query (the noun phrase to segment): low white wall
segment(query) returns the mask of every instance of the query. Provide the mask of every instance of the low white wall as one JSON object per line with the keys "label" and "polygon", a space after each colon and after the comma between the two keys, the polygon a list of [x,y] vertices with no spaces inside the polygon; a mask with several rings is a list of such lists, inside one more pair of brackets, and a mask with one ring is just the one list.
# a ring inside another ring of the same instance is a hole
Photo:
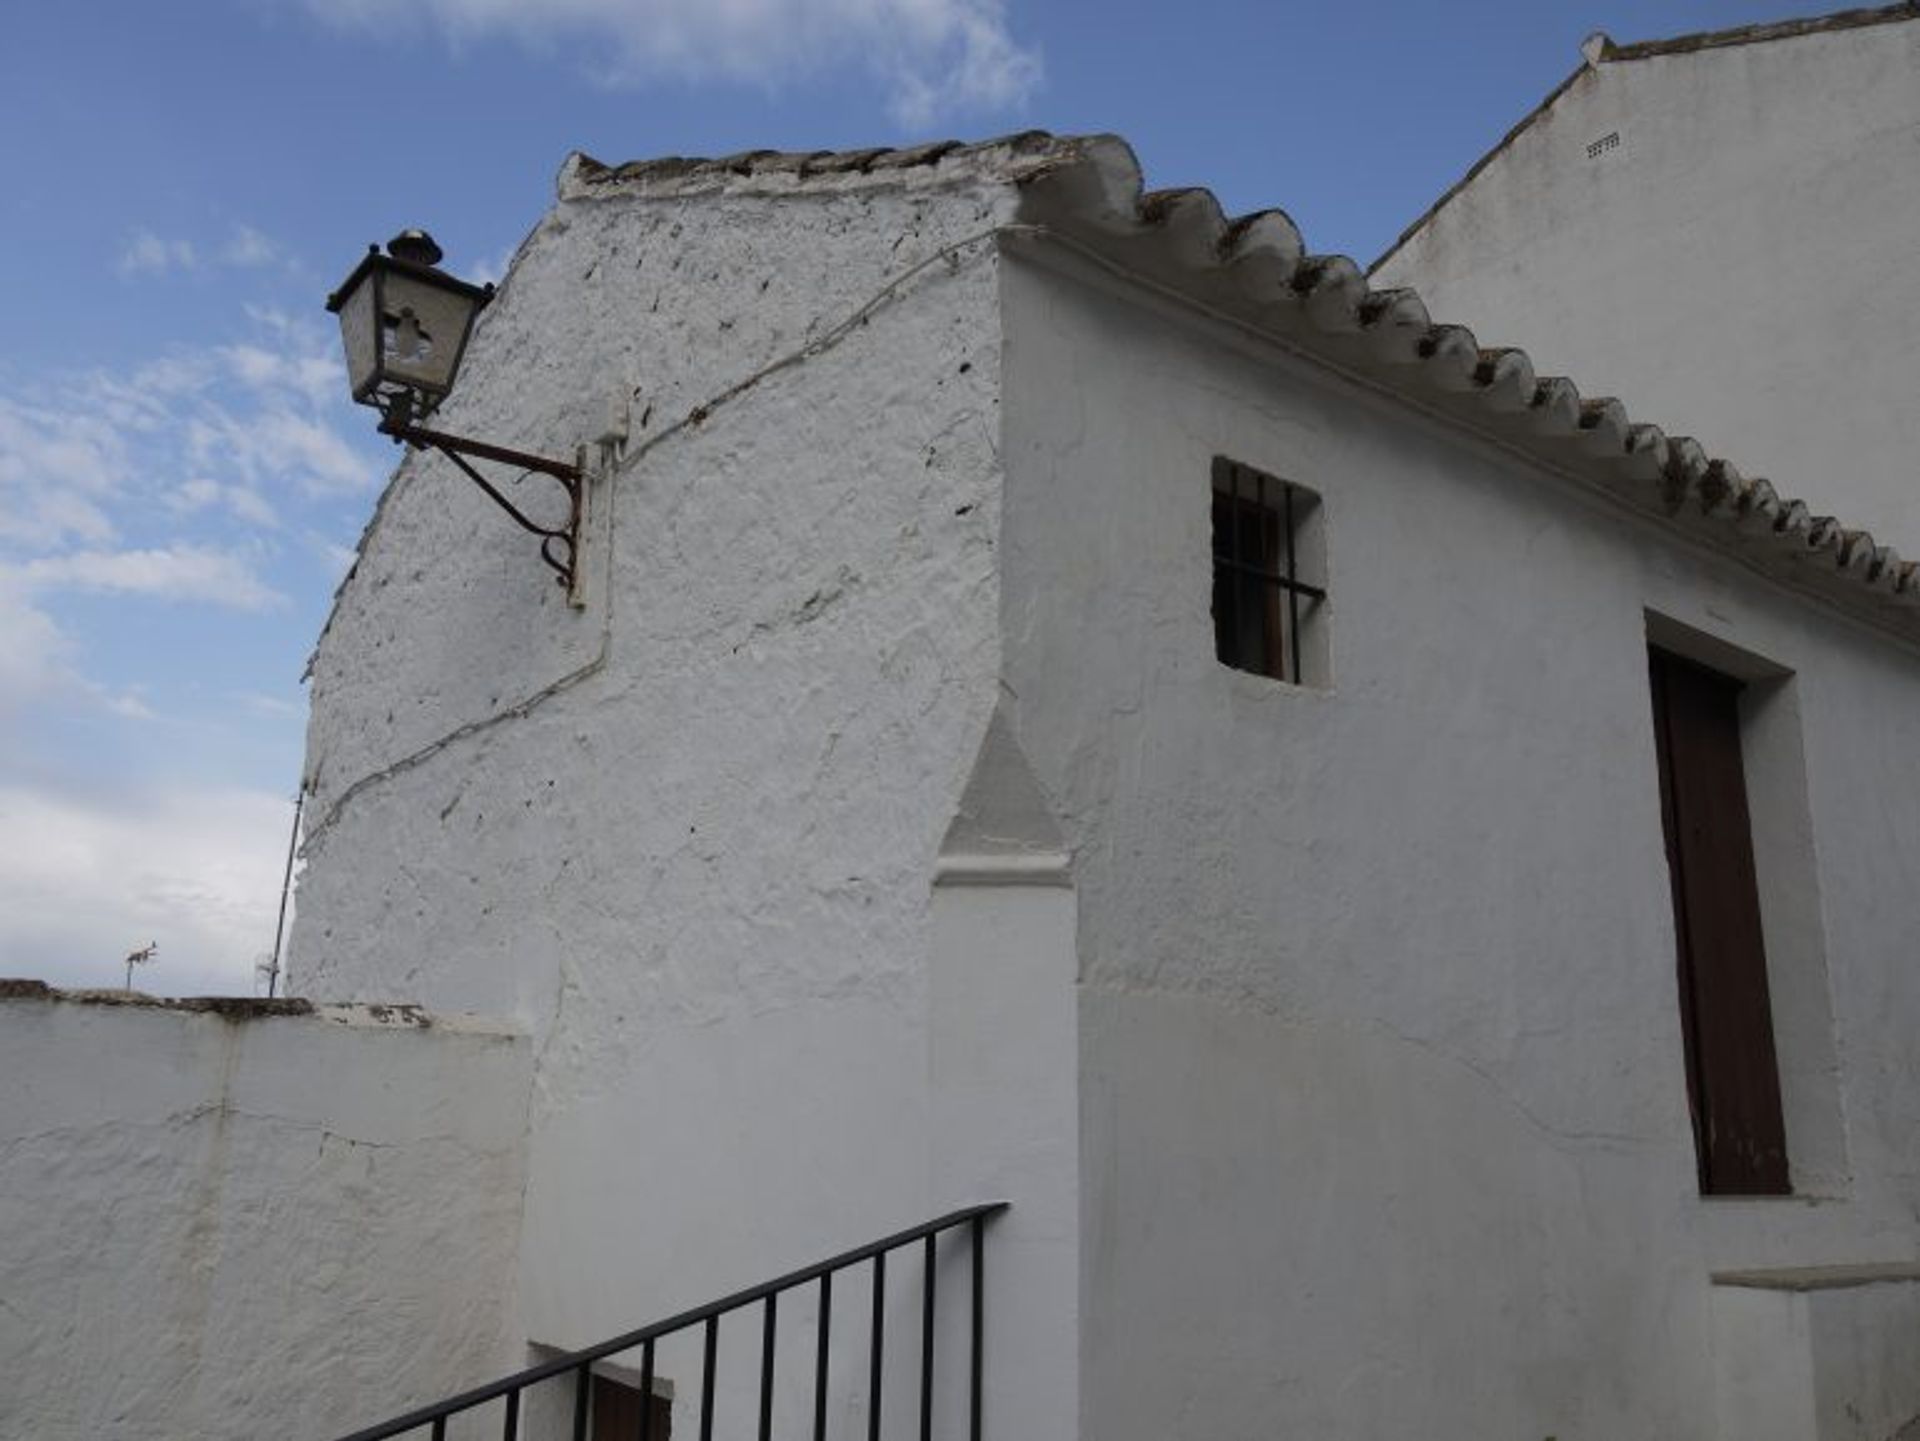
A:
{"label": "low white wall", "polygon": [[318,1441],[489,1378],[521,1358],[506,1342],[522,1194],[529,1066],[524,1038],[427,1022],[418,1013],[375,1008],[317,1014],[303,1002],[127,1003],[122,996],[67,997],[32,983],[0,983],[0,1438],[37,1441],[196,1441],[223,1437]]}

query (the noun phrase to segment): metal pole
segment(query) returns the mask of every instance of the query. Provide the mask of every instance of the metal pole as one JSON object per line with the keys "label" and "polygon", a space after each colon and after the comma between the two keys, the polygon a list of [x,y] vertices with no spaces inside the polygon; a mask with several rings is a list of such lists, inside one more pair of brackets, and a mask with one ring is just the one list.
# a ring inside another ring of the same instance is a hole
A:
{"label": "metal pole", "polygon": [[296,805],[288,847],[276,931],[276,935],[269,975],[269,998],[274,998],[281,973],[281,960],[285,921],[292,873],[297,849],[305,792],[303,783],[296,795]]}

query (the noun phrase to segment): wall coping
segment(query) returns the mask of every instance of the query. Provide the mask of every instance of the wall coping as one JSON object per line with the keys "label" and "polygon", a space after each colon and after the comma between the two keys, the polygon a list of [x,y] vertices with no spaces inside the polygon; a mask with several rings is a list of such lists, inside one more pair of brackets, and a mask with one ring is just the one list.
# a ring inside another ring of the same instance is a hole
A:
{"label": "wall coping", "polygon": [[318,1003],[306,998],[272,998],[241,996],[162,997],[124,989],[62,989],[36,979],[0,977],[0,1002],[32,1002],[172,1012],[178,1014],[210,1014],[235,1022],[282,1018],[311,1018],[353,1027],[443,1031],[511,1036],[523,1034],[523,1028],[502,1019],[464,1015],[434,1015],[413,1003]]}

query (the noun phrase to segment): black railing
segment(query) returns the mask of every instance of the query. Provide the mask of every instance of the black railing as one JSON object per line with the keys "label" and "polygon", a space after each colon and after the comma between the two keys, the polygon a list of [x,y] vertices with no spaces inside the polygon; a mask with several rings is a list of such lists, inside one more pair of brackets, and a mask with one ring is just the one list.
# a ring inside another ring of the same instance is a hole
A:
{"label": "black railing", "polygon": [[868,1339],[868,1439],[881,1437],[888,1254],[919,1244],[923,1251],[918,1416],[921,1441],[933,1436],[937,1245],[942,1234],[964,1228],[970,1233],[970,1302],[966,1415],[969,1441],[981,1441],[984,1298],[984,1233],[986,1221],[1009,1208],[1004,1201],[965,1208],[585,1349],[558,1356],[504,1378],[343,1437],[339,1441],[381,1441],[419,1430],[440,1441],[452,1417],[498,1403],[501,1441],[520,1441],[523,1395],[536,1384],[573,1375],[571,1438],[586,1441],[594,1364],[638,1349],[641,1400],[636,1441],[664,1441],[653,1436],[656,1343],[677,1333],[703,1327],[699,1423],[700,1441],[713,1441],[720,1319],[758,1304],[762,1309],[757,1441],[771,1441],[772,1432],[778,1297],[803,1287],[817,1286],[818,1305],[812,1390],[812,1438],[823,1441],[826,1437],[834,1276],[862,1265],[870,1266],[872,1315]]}

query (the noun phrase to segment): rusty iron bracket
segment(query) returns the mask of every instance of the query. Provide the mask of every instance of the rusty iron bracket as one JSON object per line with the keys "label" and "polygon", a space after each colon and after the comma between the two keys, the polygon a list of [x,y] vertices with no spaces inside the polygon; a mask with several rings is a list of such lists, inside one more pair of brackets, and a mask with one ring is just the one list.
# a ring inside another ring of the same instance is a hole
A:
{"label": "rusty iron bracket", "polygon": [[[391,416],[379,425],[382,433],[416,448],[432,448],[450,460],[522,528],[541,538],[540,556],[572,598],[577,594],[577,558],[583,507],[583,473],[580,466],[422,427]],[[568,500],[568,520],[563,528],[543,527],[527,517],[468,461],[469,456],[548,476],[562,485]]]}

